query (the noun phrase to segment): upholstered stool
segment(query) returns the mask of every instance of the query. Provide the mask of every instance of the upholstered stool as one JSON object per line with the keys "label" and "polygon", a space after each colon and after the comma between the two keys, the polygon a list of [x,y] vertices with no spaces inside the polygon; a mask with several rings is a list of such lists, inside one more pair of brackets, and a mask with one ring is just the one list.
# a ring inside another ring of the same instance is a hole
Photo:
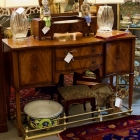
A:
{"label": "upholstered stool", "polygon": [[58,89],[59,93],[63,99],[64,101],[64,107],[66,115],[67,117],[68,115],[68,110],[70,105],[76,103],[80,103],[82,104],[86,102],[87,101],[89,101],[91,105],[92,108],[90,109],[93,111],[95,111],[96,107],[95,100],[95,95],[91,89],[86,85],[72,85],[74,86],[69,86],[59,87]]}

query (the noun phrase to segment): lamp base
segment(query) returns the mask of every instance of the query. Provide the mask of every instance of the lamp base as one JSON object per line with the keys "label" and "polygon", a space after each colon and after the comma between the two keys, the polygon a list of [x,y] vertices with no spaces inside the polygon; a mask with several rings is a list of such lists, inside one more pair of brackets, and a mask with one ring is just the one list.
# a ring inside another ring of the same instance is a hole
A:
{"label": "lamp base", "polygon": [[14,42],[23,42],[27,41],[27,37],[23,38],[24,37],[19,38],[15,38],[14,35],[12,38]]}
{"label": "lamp base", "polygon": [[97,15],[97,24],[99,28],[97,31],[98,32],[104,33],[105,32],[111,32],[112,30],[113,25],[114,21],[114,14],[111,6],[99,6],[99,9]]}
{"label": "lamp base", "polygon": [[98,29],[97,32],[102,33],[112,32],[112,29],[111,29],[107,27],[102,27]]}
{"label": "lamp base", "polygon": [[16,41],[16,40],[19,41],[24,41],[27,36],[29,23],[27,18],[24,12],[20,14],[15,11],[13,11],[11,17],[10,21],[10,25],[13,36],[13,40]]}

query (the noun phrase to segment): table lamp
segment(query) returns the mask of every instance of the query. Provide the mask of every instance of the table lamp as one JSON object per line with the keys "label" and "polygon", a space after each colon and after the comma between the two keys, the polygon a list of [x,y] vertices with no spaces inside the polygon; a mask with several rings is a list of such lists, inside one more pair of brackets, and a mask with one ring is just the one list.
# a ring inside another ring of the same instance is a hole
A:
{"label": "table lamp", "polygon": [[[0,7],[7,8],[15,9],[12,12],[10,20],[10,26],[13,36],[13,40],[18,41],[26,39],[27,34],[28,30],[29,23],[24,11],[24,8],[20,8],[23,7],[39,6],[38,1],[39,0],[0,0]],[[16,11],[15,8],[18,8]]]}
{"label": "table lamp", "polygon": [[54,0],[53,3],[55,3],[57,7],[58,11],[58,13],[61,13],[61,3],[65,3],[67,1],[63,0]]}
{"label": "table lamp", "polygon": [[[99,9],[97,13],[97,22],[98,28],[97,32],[103,33],[107,32],[111,32],[112,30],[112,29],[114,22],[114,15],[113,11],[112,6],[105,5],[103,6],[99,6]],[[126,1],[124,0],[96,0],[95,3],[96,4],[100,4],[98,5],[103,4],[118,4],[123,3]]]}

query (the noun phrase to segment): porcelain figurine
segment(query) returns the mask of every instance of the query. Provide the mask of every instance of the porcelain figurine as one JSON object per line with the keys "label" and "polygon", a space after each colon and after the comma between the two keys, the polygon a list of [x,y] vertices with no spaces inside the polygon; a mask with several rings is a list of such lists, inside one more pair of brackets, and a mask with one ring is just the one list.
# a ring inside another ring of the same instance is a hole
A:
{"label": "porcelain figurine", "polygon": [[51,14],[50,9],[48,5],[48,0],[42,0],[42,3],[40,9],[40,19],[45,21],[47,27],[50,27],[51,25]]}
{"label": "porcelain figurine", "polygon": [[75,0],[74,4],[72,8],[72,11],[75,12],[79,12],[79,1],[77,0]]}
{"label": "porcelain figurine", "polygon": [[90,6],[87,2],[87,0],[84,0],[82,6],[81,4],[81,9],[82,15],[85,19],[87,23],[88,26],[90,26],[91,19]]}

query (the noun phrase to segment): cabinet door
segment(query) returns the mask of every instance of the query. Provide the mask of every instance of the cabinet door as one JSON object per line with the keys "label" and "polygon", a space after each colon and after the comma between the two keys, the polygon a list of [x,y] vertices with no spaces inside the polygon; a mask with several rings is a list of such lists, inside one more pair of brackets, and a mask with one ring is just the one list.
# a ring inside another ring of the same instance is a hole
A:
{"label": "cabinet door", "polygon": [[121,72],[123,73],[126,72],[124,73],[130,72],[131,61],[131,57],[132,43],[130,40],[127,40],[123,41],[118,41],[114,42],[106,43],[106,52],[105,57],[106,55],[105,62],[105,75]]}
{"label": "cabinet door", "polygon": [[48,49],[44,49],[46,50],[40,50],[24,51],[19,53],[19,77],[20,85],[23,86],[38,84],[51,84],[52,82],[52,51]]}

